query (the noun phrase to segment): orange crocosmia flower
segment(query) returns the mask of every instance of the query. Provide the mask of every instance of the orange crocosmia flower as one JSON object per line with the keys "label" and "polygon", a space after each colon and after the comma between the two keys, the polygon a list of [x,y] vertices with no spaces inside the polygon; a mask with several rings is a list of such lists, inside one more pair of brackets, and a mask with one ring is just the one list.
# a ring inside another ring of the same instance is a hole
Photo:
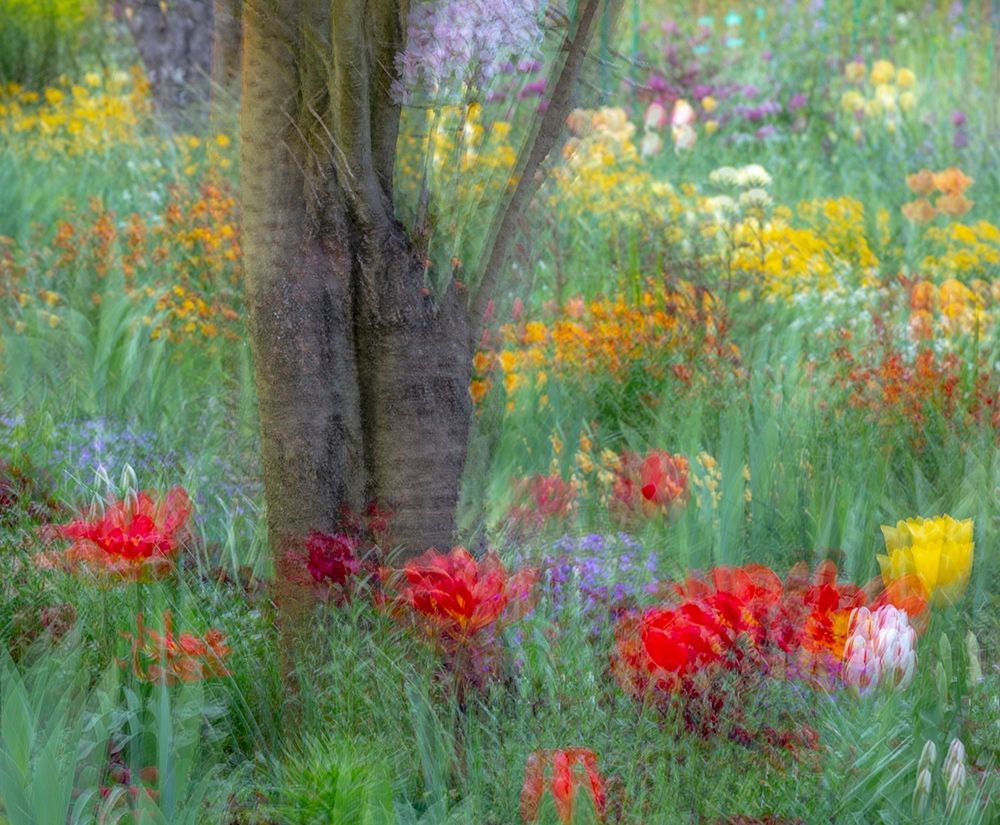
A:
{"label": "orange crocosmia flower", "polygon": [[957,167],[951,167],[936,173],[932,176],[934,188],[943,193],[949,195],[960,195],[975,181],[968,177]]}
{"label": "orange crocosmia flower", "polygon": [[950,193],[939,196],[935,202],[937,208],[941,213],[953,218],[962,216],[968,212],[975,203],[960,193]]}
{"label": "orange crocosmia flower", "polygon": [[924,196],[931,194],[937,188],[934,179],[934,173],[925,168],[913,174],[906,176],[906,184],[915,195]]}
{"label": "orange crocosmia flower", "polygon": [[158,503],[151,494],[144,491],[129,499],[112,502],[101,516],[54,526],[56,534],[73,542],[65,552],[38,556],[40,566],[59,567],[74,572],[86,571],[129,580],[156,578],[170,572],[174,566],[181,536],[191,512],[190,498],[182,487],[174,487]]}
{"label": "orange crocosmia flower", "polygon": [[904,217],[913,224],[925,224],[932,220],[937,214],[937,209],[925,198],[919,199],[905,204],[901,207],[901,211]]}
{"label": "orange crocosmia flower", "polygon": [[223,663],[230,653],[230,648],[225,644],[226,638],[218,629],[210,629],[203,638],[187,633],[174,634],[172,612],[165,611],[163,617],[164,630],[162,634],[145,626],[141,612],[137,617],[137,631],[135,635],[121,634],[132,643],[132,668],[137,678],[146,682],[164,681],[168,684],[196,682],[211,676],[227,676],[228,672]]}
{"label": "orange crocosmia flower", "polygon": [[518,618],[531,607],[530,596],[538,573],[530,567],[510,576],[497,556],[491,553],[477,562],[465,548],[457,547],[446,554],[433,549],[406,563],[402,571],[405,582],[400,586],[396,604],[407,607],[418,614],[443,636],[455,640],[463,640],[500,623]]}
{"label": "orange crocosmia flower", "polygon": [[597,769],[596,755],[590,749],[574,748],[562,750],[541,750],[530,754],[526,760],[520,808],[522,820],[526,825],[536,822],[538,818],[540,803],[546,789],[545,774],[546,768],[550,768],[549,788],[560,822],[567,825],[572,822],[577,799],[582,794],[588,795],[599,821],[603,821],[605,813],[605,795],[604,782]]}
{"label": "orange crocosmia flower", "polygon": [[919,311],[930,311],[933,309],[936,297],[936,289],[934,284],[928,281],[918,281],[912,285],[910,296],[910,305],[912,310]]}

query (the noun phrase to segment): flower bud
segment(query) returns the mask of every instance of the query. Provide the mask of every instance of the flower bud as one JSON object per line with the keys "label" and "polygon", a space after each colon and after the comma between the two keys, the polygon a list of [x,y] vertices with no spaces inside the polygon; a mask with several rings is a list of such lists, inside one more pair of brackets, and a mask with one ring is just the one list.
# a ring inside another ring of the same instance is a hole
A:
{"label": "flower bud", "polygon": [[964,746],[959,738],[955,737],[950,744],[942,769],[947,779],[956,765],[961,765],[964,769],[966,758],[966,754]]}
{"label": "flower bud", "polygon": [[956,763],[946,777],[947,784],[946,803],[946,816],[953,814],[957,809],[961,798],[966,776],[966,769],[964,763]]}
{"label": "flower bud", "polygon": [[912,803],[914,815],[918,817],[922,817],[927,807],[931,795],[932,783],[932,777],[929,769],[925,768],[918,772],[916,783],[912,799]]}
{"label": "flower bud", "polygon": [[948,685],[949,681],[942,662],[938,660],[935,671],[935,681],[941,703],[945,706],[948,702],[948,694],[949,696]]}
{"label": "flower bud", "polygon": [[918,772],[925,770],[931,770],[936,763],[937,756],[935,743],[931,740],[927,740],[922,751],[918,764]]}
{"label": "flower bud", "polygon": [[968,661],[968,679],[969,683],[975,685],[983,680],[983,676],[980,659],[978,641],[974,633],[970,630],[967,634],[965,642]]}
{"label": "flower bud", "polygon": [[943,631],[939,639],[939,657],[941,662],[944,666],[949,686],[952,680],[953,657],[952,648],[948,637]]}

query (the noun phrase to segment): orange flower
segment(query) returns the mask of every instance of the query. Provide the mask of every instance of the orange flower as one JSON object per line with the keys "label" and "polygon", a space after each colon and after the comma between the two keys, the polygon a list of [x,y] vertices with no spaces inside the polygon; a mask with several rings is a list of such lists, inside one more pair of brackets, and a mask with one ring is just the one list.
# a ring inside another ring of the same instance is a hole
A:
{"label": "orange flower", "polygon": [[941,195],[936,201],[936,207],[942,213],[953,218],[962,216],[971,209],[974,203],[959,192]]}
{"label": "orange flower", "polygon": [[604,783],[597,769],[596,756],[591,750],[580,748],[562,750],[539,750],[529,755],[526,761],[520,808],[522,820],[526,825],[537,821],[540,803],[545,791],[545,767],[551,767],[549,787],[560,822],[566,825],[572,822],[576,800],[580,792],[589,796],[598,819],[603,821],[605,810],[605,796]]}
{"label": "orange flower", "polygon": [[904,204],[901,209],[902,213],[907,220],[915,224],[922,224],[927,223],[936,216],[937,211],[933,205],[925,198],[920,199]]}
{"label": "orange flower", "polygon": [[931,194],[937,188],[934,179],[935,175],[929,170],[925,168],[913,174],[907,176],[906,181],[907,185],[914,194],[924,196]]}
{"label": "orange flower", "polygon": [[934,284],[928,281],[918,281],[911,287],[910,302],[911,309],[915,311],[931,311],[934,305],[936,294],[936,289]]}
{"label": "orange flower", "polygon": [[975,181],[968,177],[957,167],[948,167],[950,168],[934,173],[932,177],[934,188],[948,195],[960,195]]}
{"label": "orange flower", "polygon": [[414,610],[443,639],[461,642],[502,622],[506,623],[520,617],[531,607],[530,596],[538,574],[533,568],[526,568],[510,577],[497,556],[492,553],[477,561],[463,547],[456,547],[450,553],[444,554],[432,549],[405,564],[402,572],[406,582],[400,588],[394,604]]}
{"label": "orange flower", "polygon": [[175,486],[158,504],[146,490],[124,501],[113,501],[103,515],[90,521],[80,520],[53,527],[59,536],[73,540],[73,544],[61,554],[39,554],[36,562],[43,567],[61,567],[72,572],[90,571],[134,581],[159,577],[173,570],[179,545],[179,538],[191,513],[191,504],[185,489]]}
{"label": "orange flower", "polygon": [[166,610],[163,616],[164,630],[163,635],[143,625],[143,614],[137,614],[137,635],[121,634],[131,642],[133,671],[138,679],[147,682],[157,682],[163,680],[168,684],[176,684],[180,682],[195,682],[211,676],[227,676],[228,672],[223,664],[231,649],[225,645],[225,636],[218,630],[211,628],[202,639],[186,632],[175,637],[172,626],[172,613]]}

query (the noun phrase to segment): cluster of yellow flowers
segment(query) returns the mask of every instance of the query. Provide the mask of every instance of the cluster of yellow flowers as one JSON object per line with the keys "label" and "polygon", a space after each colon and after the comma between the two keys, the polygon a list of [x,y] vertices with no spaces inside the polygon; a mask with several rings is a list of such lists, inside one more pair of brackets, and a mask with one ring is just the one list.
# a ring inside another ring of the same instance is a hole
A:
{"label": "cluster of yellow flowers", "polygon": [[645,228],[670,224],[682,211],[678,195],[667,181],[656,178],[645,164],[634,143],[635,127],[622,108],[607,107],[596,110],[574,110],[567,121],[572,134],[563,149],[565,163],[554,169],[548,203],[567,221],[585,219],[591,228],[596,225],[607,231],[616,227]]}
{"label": "cluster of yellow flowers", "polygon": [[738,196],[720,195],[698,199],[698,208],[703,217],[701,234],[716,243],[715,261],[744,287],[746,298],[758,287],[771,296],[788,298],[808,290],[823,292],[844,287],[869,286],[877,283],[879,260],[866,239],[864,206],[858,201],[847,197],[819,199],[799,203],[794,211],[784,206],[774,206],[766,188],[772,180],[762,167],[754,165],[738,169],[723,167],[710,174],[711,183],[741,190]]}
{"label": "cluster of yellow flowers", "polygon": [[938,245],[932,254],[925,256],[922,262],[922,269],[929,274],[951,277],[962,276],[982,279],[982,276],[1000,276],[1000,228],[986,221],[979,221],[973,224],[955,223],[942,227],[929,227],[924,234],[924,239]]}
{"label": "cluster of yellow flowers", "polygon": [[916,85],[916,75],[909,69],[901,67],[897,69],[889,60],[878,60],[873,63],[870,72],[864,62],[856,61],[846,64],[844,78],[852,87],[843,93],[840,102],[842,111],[851,117],[853,122],[851,132],[854,139],[860,139],[862,135],[860,120],[883,124],[889,133],[894,133],[898,128],[902,115],[912,113],[917,106]]}
{"label": "cluster of yellow flowers", "polygon": [[507,187],[517,159],[517,153],[511,142],[511,124],[502,120],[488,121],[481,104],[471,103],[465,106],[445,106],[420,112],[405,112],[398,145],[398,171],[397,188],[403,197],[415,203],[426,181],[428,193],[441,199],[442,205],[454,209],[469,205],[485,197],[495,197]]}
{"label": "cluster of yellow flowers", "polygon": [[40,93],[14,84],[0,85],[0,133],[10,140],[15,137],[27,138],[17,143],[38,158],[47,159],[104,151],[110,143],[134,142],[138,137],[141,124],[150,111],[148,84],[139,69],[128,72],[115,72],[104,75],[92,72],[86,74],[82,83],[76,83],[63,76],[57,85],[47,88]]}

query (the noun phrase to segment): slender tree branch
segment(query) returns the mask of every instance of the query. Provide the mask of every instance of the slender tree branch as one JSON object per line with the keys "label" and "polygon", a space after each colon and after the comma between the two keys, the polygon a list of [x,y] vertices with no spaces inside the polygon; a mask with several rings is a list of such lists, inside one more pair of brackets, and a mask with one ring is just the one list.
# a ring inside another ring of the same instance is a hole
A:
{"label": "slender tree branch", "polygon": [[402,53],[406,45],[406,30],[409,7],[409,0],[369,0],[369,11],[366,17],[371,33],[372,53],[370,71],[371,75],[371,112],[373,160],[375,172],[388,201],[392,203],[393,189],[393,176],[401,111],[401,107],[395,96],[393,87],[397,76],[395,61],[396,55]]}
{"label": "slender tree branch", "polygon": [[623,0],[578,0],[576,19],[572,20],[550,77],[556,79],[547,109],[537,122],[508,184],[503,203],[496,214],[484,248],[478,284],[471,301],[471,332],[473,346],[480,339],[487,306],[494,291],[516,234],[518,218],[530,201],[538,187],[537,174],[543,162],[557,143],[572,105],[572,95],[600,17],[600,11],[615,16]]}
{"label": "slender tree branch", "polygon": [[370,29],[366,19],[368,9],[365,0],[332,0],[331,37],[333,52],[333,75],[329,85],[333,133],[345,160],[337,165],[338,179],[356,221],[363,230],[375,232],[373,237],[378,237],[388,224],[391,207],[376,175],[373,156],[371,94],[372,86]]}

